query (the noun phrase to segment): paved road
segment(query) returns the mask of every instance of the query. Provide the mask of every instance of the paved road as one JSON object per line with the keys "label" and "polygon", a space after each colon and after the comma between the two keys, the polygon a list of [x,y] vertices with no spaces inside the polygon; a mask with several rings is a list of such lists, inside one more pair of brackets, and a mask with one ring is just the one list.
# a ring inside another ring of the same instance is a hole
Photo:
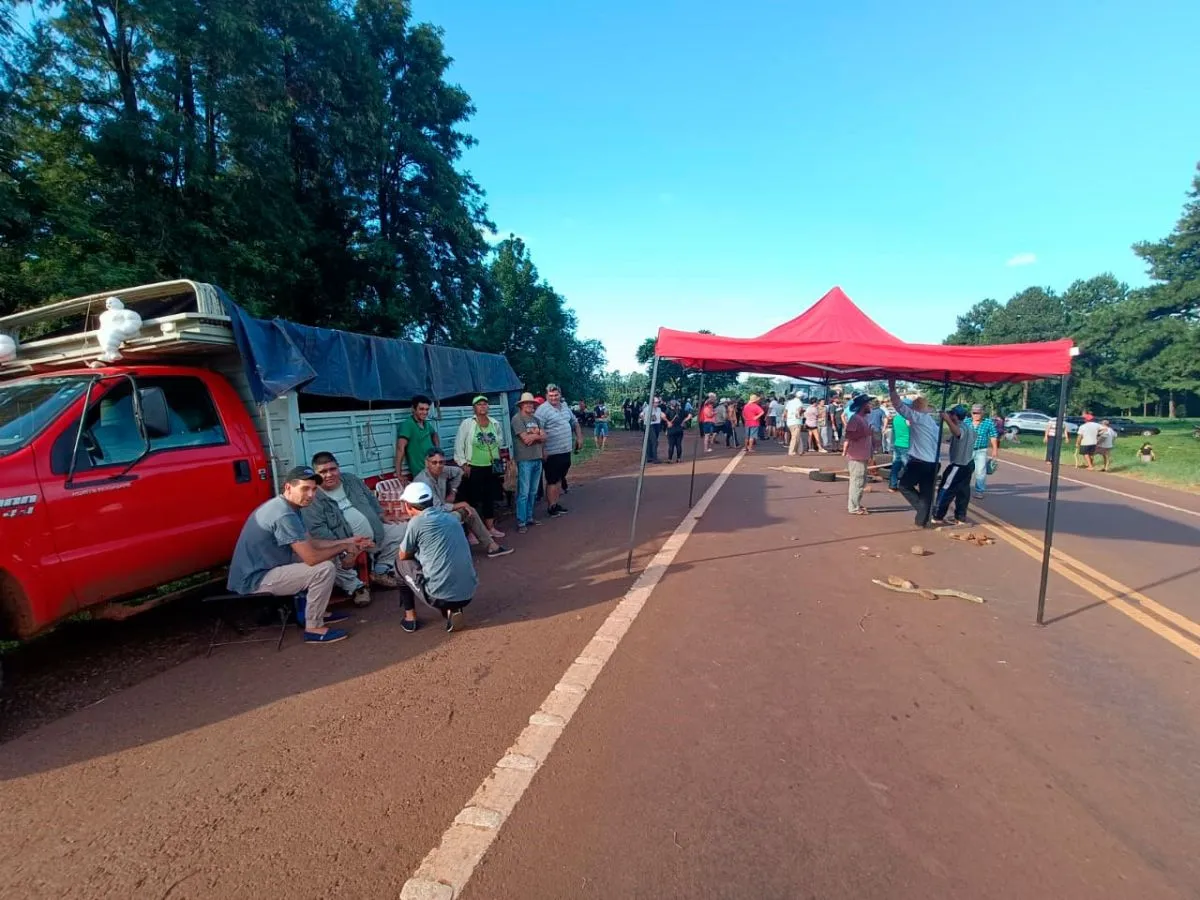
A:
{"label": "paved road", "polygon": [[[1132,621],[1103,607],[1038,630],[1030,626],[1037,567],[1009,545],[966,546],[928,532],[916,538],[892,494],[869,495],[876,514],[861,520],[844,514],[844,488],[768,469],[784,459],[769,453],[744,461],[719,493],[605,668],[462,895],[477,900],[595,897],[887,897],[1194,897],[1200,881],[1200,752],[1192,659]],[[291,644],[280,654],[239,647],[184,665],[0,747],[0,843],[9,850],[0,897],[394,897],[632,583],[622,572],[631,476],[591,482],[572,494],[572,516],[527,535],[512,558],[480,562],[486,576],[467,631],[447,637],[433,628],[405,636],[386,606],[371,607],[352,640],[324,650]],[[686,511],[686,466],[654,468],[648,478],[638,563],[643,566]],[[986,596],[986,606],[892,594],[869,583],[890,573]],[[1055,605],[1084,607],[1093,598],[1056,575],[1051,584]],[[728,455],[702,460],[697,489],[706,490]],[[934,552],[920,559],[908,552],[915,539]]]}
{"label": "paved road", "polygon": [[[1200,623],[1200,496],[1118,477],[1062,467],[1054,547]],[[991,488],[979,507],[1042,539],[1045,521],[1049,473],[1038,461],[1009,454],[991,482]],[[1048,607],[1047,617],[1073,612],[1070,608]]]}
{"label": "paved road", "polygon": [[[1194,849],[1200,839],[1200,745],[1191,660],[1123,617],[1104,609],[1039,631],[1030,627],[1037,566],[1006,544],[971,548],[929,533],[913,538],[907,510],[882,513],[896,498],[872,493],[876,514],[861,520],[844,515],[843,491],[766,469],[776,459],[759,457],[739,468],[683,550],[485,859],[463,896],[471,900],[577,897],[720,898],[1195,897],[1200,880]],[[865,586],[888,573],[986,595],[988,606],[918,600]],[[1053,595],[1067,605],[1086,601],[1074,584],[1052,578]],[[918,560],[909,552],[917,538],[934,553]]]}

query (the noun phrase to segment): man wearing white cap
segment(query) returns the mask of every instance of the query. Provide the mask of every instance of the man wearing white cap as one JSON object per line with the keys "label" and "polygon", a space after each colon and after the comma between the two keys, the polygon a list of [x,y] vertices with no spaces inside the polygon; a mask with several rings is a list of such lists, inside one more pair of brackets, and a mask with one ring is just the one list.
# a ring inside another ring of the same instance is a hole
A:
{"label": "man wearing white cap", "polygon": [[397,570],[409,590],[401,590],[404,613],[402,624],[404,631],[411,633],[418,629],[414,600],[418,597],[443,614],[448,632],[453,630],[453,616],[470,602],[479,584],[469,545],[458,516],[437,505],[428,484],[413,482],[404,488],[401,497],[410,520],[399,550]]}

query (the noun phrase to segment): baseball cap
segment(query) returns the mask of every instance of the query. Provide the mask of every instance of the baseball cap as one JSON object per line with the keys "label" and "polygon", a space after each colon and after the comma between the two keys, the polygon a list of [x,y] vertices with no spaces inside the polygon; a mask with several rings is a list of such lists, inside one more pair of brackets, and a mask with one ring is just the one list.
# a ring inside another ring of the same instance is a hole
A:
{"label": "baseball cap", "polygon": [[541,396],[538,396],[534,398],[534,399],[536,403],[541,404],[546,403],[545,398]]}
{"label": "baseball cap", "polygon": [[433,497],[431,489],[425,484],[421,482],[414,481],[409,483],[404,489],[401,495],[402,500],[415,506],[419,506],[429,503]]}
{"label": "baseball cap", "polygon": [[974,404],[971,408],[971,412],[974,413],[978,412],[983,414],[984,408],[982,404]]}
{"label": "baseball cap", "polygon": [[967,406],[959,404],[949,410],[949,413],[960,419],[964,419],[968,414]]}
{"label": "baseball cap", "polygon": [[285,477],[285,483],[291,483],[302,480],[308,480],[313,482],[319,486],[323,483],[323,478],[319,475],[309,466],[298,466],[290,469]]}
{"label": "baseball cap", "polygon": [[476,395],[472,401],[472,405],[474,405],[482,402],[485,403],[489,402],[487,397],[483,395]]}

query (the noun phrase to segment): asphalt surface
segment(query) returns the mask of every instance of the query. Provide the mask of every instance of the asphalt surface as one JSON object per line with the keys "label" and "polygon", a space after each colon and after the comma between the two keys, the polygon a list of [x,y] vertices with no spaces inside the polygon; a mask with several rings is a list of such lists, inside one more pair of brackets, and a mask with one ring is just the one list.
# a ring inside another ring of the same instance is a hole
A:
{"label": "asphalt surface", "polygon": [[[557,898],[1195,897],[1200,886],[1200,736],[1192,658],[1103,605],[1034,629],[1037,565],[1005,543],[978,547],[911,530],[911,514],[898,498],[874,488],[866,519],[845,514],[845,487],[769,469],[788,460],[772,451],[744,460],[723,488],[605,669],[463,894],[473,900]],[[221,648],[0,746],[0,843],[7,851],[0,897],[394,897],[631,583],[623,568],[634,479],[628,472],[580,485],[570,496],[571,515],[511,541],[519,552],[503,560],[479,560],[483,585],[462,633],[402,632],[391,604],[377,601],[355,625],[353,639],[331,647]],[[648,472],[635,568],[646,563],[687,509],[687,466],[660,466]],[[1035,515],[1038,500],[1015,490],[1041,476],[1005,472],[984,504],[997,515]],[[894,594],[869,583],[893,575],[982,595],[987,605]],[[1122,538],[1079,534],[1077,550],[1114,577],[1145,587],[1136,570],[1110,567]],[[1076,585],[1052,575],[1053,610],[1083,609],[1096,601]],[[1122,518],[1116,496],[1072,526],[1064,492],[1064,541],[1093,518]],[[700,461],[697,497],[730,457],[722,451]]]}
{"label": "asphalt surface", "polygon": [[[1072,465],[1062,465],[1053,546],[1180,613],[1200,623],[1200,495],[1141,482],[1108,474],[1077,469]],[[996,474],[989,479],[989,488],[979,506],[1041,540],[1044,534],[1050,467],[1026,457],[1007,454]],[[1047,617],[1061,616],[1077,610],[1057,604],[1047,604]],[[1134,494],[1138,499],[1111,493]]]}

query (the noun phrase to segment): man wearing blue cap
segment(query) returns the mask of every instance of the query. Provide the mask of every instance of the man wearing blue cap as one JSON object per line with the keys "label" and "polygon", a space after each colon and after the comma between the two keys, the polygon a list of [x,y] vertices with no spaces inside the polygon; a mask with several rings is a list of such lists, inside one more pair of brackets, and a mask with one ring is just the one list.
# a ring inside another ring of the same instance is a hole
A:
{"label": "man wearing blue cap", "polygon": [[945,518],[951,498],[955,503],[955,524],[964,524],[971,494],[971,482],[974,472],[974,448],[976,437],[975,428],[967,421],[968,409],[960,404],[941,414],[951,432],[948,463],[942,474],[931,524],[938,525],[945,524]]}

